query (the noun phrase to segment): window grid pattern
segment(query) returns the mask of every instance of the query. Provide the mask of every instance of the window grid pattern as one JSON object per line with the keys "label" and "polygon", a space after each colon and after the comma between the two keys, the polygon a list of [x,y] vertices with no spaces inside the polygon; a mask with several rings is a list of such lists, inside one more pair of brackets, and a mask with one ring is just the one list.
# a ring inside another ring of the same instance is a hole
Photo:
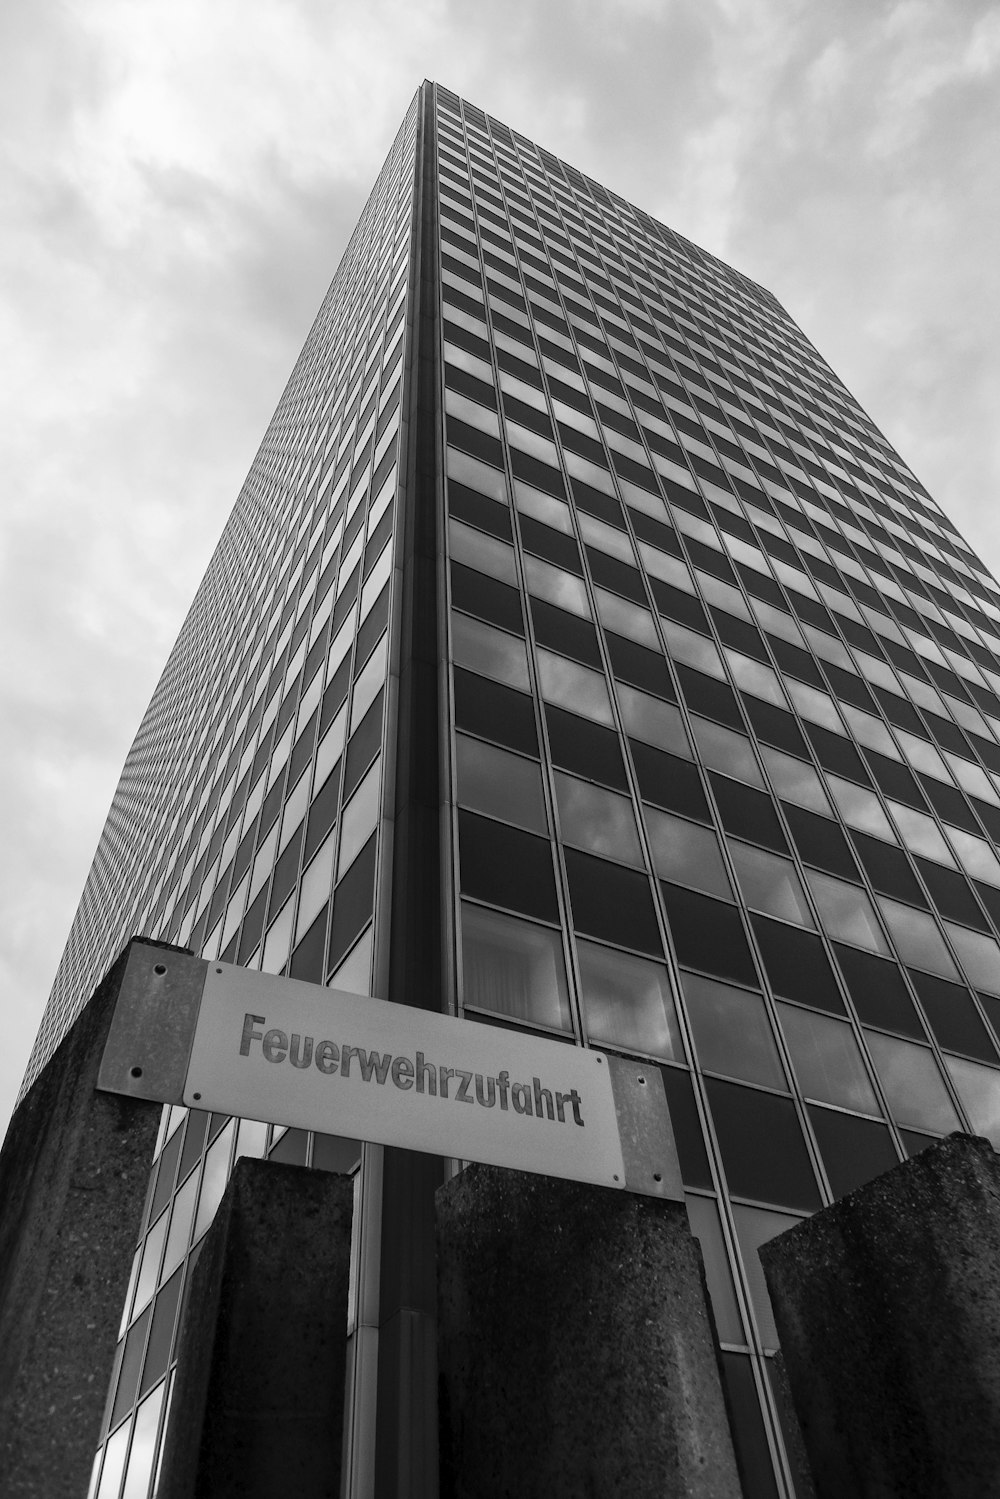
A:
{"label": "window grid pattern", "polygon": [[[1000,1139],[1000,588],[769,292],[446,90],[431,84],[435,96],[440,390],[451,721],[445,750],[454,805],[456,1003],[468,1016],[652,1058],[664,1071],[693,1225],[702,1243],[749,1493],[791,1493],[770,1381],[775,1337],[755,1251],[769,1236],[956,1126]],[[25,1079],[28,1085],[127,937],[137,930],[228,961],[370,993],[383,825],[383,767],[392,757],[396,518],[406,499],[402,466],[418,95],[406,118],[288,384],[127,759]],[[359,1144],[167,1109],[124,1317],[91,1499],[149,1494],[168,1403],[173,1336],[191,1266],[236,1157],[250,1153],[350,1170]]]}
{"label": "window grid pattern", "polygon": [[[394,729],[389,640],[394,609],[396,518],[406,500],[400,465],[412,248],[417,102],[413,101],[294,371],[131,751],[63,959],[36,1052],[39,1066],[116,952],[134,930],[251,968],[370,993],[383,825],[383,769]],[[247,1154],[349,1172],[359,1165],[361,1143],[174,1108],[165,1111],[91,1486],[92,1499],[145,1496],[152,1486],[168,1407],[174,1342],[193,1265],[236,1159]],[[149,872],[139,892],[128,882],[136,867]],[[96,911],[112,917],[96,941]]]}
{"label": "window grid pattern", "polygon": [[664,1070],[694,1225],[704,1248],[744,1466],[754,1495],[791,1491],[770,1386],[774,1330],[755,1251],[764,1240],[949,1130],[968,1127],[1000,1144],[1000,862],[1000,600],[996,584],[770,294],[439,86],[437,100],[443,433],[446,455],[459,992],[464,1014],[654,1058]]}

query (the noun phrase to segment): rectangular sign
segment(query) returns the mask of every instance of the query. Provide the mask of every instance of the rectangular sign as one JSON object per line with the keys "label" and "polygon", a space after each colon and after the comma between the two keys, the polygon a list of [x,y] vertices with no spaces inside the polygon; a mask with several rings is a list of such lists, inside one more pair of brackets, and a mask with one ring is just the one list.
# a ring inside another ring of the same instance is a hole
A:
{"label": "rectangular sign", "polygon": [[223,1113],[436,1154],[662,1196],[681,1195],[660,1070],[579,1046],[196,958],[149,944],[134,944],[98,1083],[102,1088]]}

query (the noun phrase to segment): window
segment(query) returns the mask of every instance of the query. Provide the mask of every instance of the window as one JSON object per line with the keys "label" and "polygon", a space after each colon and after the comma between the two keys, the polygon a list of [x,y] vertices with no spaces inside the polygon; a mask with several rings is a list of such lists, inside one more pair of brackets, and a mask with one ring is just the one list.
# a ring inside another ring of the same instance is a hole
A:
{"label": "window", "polygon": [[753,909],[810,927],[814,924],[802,886],[791,862],[750,845],[728,839],[730,855],[736,868],[738,883],[747,905]]}
{"label": "window", "polygon": [[872,1114],[879,1112],[873,1088],[866,1072],[858,1043],[849,1024],[815,1012],[786,1004],[778,1004],[779,1016],[800,1088],[806,1098]]}
{"label": "window", "polygon": [[663,966],[621,951],[580,940],[578,949],[583,1007],[589,1038],[626,1049],[682,1060],[684,1053],[666,971]]}
{"label": "window", "polygon": [[889,948],[868,897],[856,886],[811,870],[806,871],[808,883],[819,912],[822,925],[831,937],[854,943],[871,951],[888,955]]}
{"label": "window", "polygon": [[954,1085],[971,1120],[974,1131],[990,1140],[994,1147],[1000,1149],[1000,1071],[974,1062],[946,1056],[945,1063]]}
{"label": "window", "polygon": [[738,913],[735,907],[665,882],[661,887],[675,947],[679,962],[718,976],[753,985],[758,982],[755,968]]}
{"label": "window", "polygon": [[754,916],[752,924],[773,993],[834,1014],[844,1014],[845,1008],[820,939],[812,934],[789,927],[762,916]]}
{"label": "window", "polygon": [[792,1101],[734,1083],[708,1078],[706,1088],[730,1189],[736,1195],[811,1212],[820,1206],[820,1197]]}
{"label": "window", "polygon": [[565,1029],[570,1026],[568,998],[562,949],[559,932],[466,902],[462,902],[463,1001],[466,1006],[477,1007],[514,1020]]}
{"label": "window", "polygon": [[644,814],[652,849],[654,868],[660,877],[732,900],[732,891],[715,833],[707,828],[647,807]]}
{"label": "window", "polygon": [[897,1038],[866,1031],[866,1040],[893,1117],[898,1124],[943,1134],[960,1128],[957,1114],[945,1087],[930,1049]]}
{"label": "window", "polygon": [[564,841],[605,857],[641,867],[643,863],[631,801],[626,797],[560,772],[555,772],[555,783],[561,830]]}
{"label": "window", "polygon": [[948,978],[958,979],[958,974],[935,921],[930,915],[884,897],[878,897],[878,903],[897,949],[904,962],[914,967],[924,969]]}
{"label": "window", "polygon": [[458,801],[466,807],[538,833],[546,833],[547,825],[539,764],[464,735],[456,735]]}
{"label": "window", "polygon": [[638,872],[573,849],[565,849],[565,861],[571,896],[573,919],[577,931],[594,937],[649,953],[661,953],[662,947],[647,877]]}
{"label": "window", "polygon": [[899,1162],[888,1130],[882,1124],[810,1104],[808,1113],[834,1197],[838,1198],[886,1171]]}
{"label": "window", "polygon": [[715,980],[686,973],[681,976],[684,996],[699,1060],[703,1068],[747,1081],[787,1091],[787,1084],[762,996]]}
{"label": "window", "polygon": [[787,853],[787,847],[771,798],[767,795],[711,773],[709,777],[719,810],[723,826],[727,832],[741,838],[746,838],[782,853]]}
{"label": "window", "polygon": [[557,920],[558,914],[550,846],[547,840],[469,812],[459,812],[459,821],[462,889],[465,893],[486,901],[547,920]]}

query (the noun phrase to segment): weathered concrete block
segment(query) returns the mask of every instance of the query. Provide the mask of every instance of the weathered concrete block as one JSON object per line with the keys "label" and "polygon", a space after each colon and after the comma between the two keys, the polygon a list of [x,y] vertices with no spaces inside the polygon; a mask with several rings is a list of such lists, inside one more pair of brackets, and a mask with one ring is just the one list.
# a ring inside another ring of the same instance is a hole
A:
{"label": "weathered concrete block", "polygon": [[158,1491],[159,1499],[268,1499],[287,1494],[299,1499],[337,1499],[340,1488],[353,1187],[350,1177],[265,1161],[239,1160],[194,1270],[178,1343],[178,1360]]}
{"label": "weathered concrete block", "polygon": [[826,1499],[848,1495],[979,1499],[1000,1493],[1000,1160],[986,1140],[954,1134],[763,1246],[760,1250],[794,1400],[819,1495]]}
{"label": "weathered concrete block", "polygon": [[672,1496],[737,1496],[741,1493],[724,1404],[700,1255],[682,1204],[491,1167],[471,1166],[437,1191],[438,1241],[441,1492],[450,1499],[532,1499],[602,1499],[611,1495],[668,1499]]}
{"label": "weathered concrete block", "polygon": [[0,1157],[0,1469],[3,1495],[13,1499],[76,1499],[87,1491],[161,1114],[160,1104],[95,1092],[98,1071],[129,950],[118,959],[14,1113]]}

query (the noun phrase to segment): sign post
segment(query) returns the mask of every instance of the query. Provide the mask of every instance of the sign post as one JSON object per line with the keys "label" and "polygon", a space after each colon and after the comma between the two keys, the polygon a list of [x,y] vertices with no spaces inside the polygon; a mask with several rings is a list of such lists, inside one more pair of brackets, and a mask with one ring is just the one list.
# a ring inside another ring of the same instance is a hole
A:
{"label": "sign post", "polygon": [[682,1199],[682,1191],[662,1080],[658,1068],[553,1040],[148,947],[132,948],[97,1085],[104,1090],[245,1117],[662,1198]]}

